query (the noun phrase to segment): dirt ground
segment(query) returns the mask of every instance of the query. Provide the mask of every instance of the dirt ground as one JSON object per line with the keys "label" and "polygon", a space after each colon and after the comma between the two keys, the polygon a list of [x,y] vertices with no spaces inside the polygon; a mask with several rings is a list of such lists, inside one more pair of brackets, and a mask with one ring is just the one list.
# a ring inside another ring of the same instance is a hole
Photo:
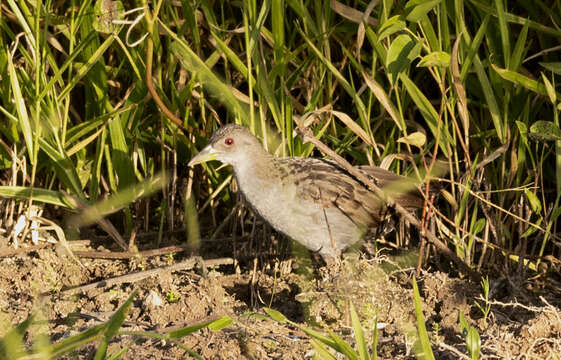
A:
{"label": "dirt ground", "polygon": [[[262,314],[265,306],[278,310],[298,324],[324,332],[327,326],[352,344],[353,338],[348,303],[352,301],[362,320],[367,336],[371,336],[376,313],[379,325],[378,356],[384,359],[415,359],[413,345],[416,329],[411,280],[415,272],[413,268],[396,266],[400,259],[382,251],[374,257],[352,253],[346,256],[338,272],[328,272],[320,263],[301,256],[270,256],[268,250],[261,245],[260,256],[245,256],[243,239],[234,240],[225,238],[202,244],[201,255],[207,260],[237,254],[239,263],[210,266],[205,273],[200,267],[176,271],[161,271],[154,276],[78,291],[76,287],[129,274],[139,273],[179,263],[190,257],[183,251],[170,255],[136,257],[125,259],[95,259],[78,255],[81,265],[72,259],[62,245],[50,245],[35,251],[23,251],[31,244],[20,244],[20,255],[2,253],[0,260],[0,325],[2,334],[34,313],[38,319],[26,338],[31,344],[38,334],[49,334],[52,342],[56,342],[106,321],[134,290],[138,292],[122,330],[160,333],[225,315],[233,318],[233,324],[220,331],[201,330],[178,341],[206,359],[310,359],[315,354],[306,334],[296,327],[251,314]],[[459,309],[481,335],[482,359],[558,359],[561,352],[561,298],[558,284],[551,279],[511,279],[497,274],[491,281],[491,310],[486,320],[475,303],[483,304],[480,285],[448,274],[429,265],[418,280],[423,300],[423,311],[436,359],[468,359],[463,335],[458,320]],[[128,346],[124,359],[175,359],[189,356],[180,346],[147,337],[119,336],[110,343],[110,353]],[[105,238],[70,245],[75,253],[84,255],[84,251],[104,252],[109,240]],[[67,358],[85,358],[95,350],[97,343],[89,343]],[[153,248],[150,242],[138,243],[140,250]],[[282,239],[282,247],[291,248],[290,243]],[[9,250],[9,245],[3,241],[0,248]]]}

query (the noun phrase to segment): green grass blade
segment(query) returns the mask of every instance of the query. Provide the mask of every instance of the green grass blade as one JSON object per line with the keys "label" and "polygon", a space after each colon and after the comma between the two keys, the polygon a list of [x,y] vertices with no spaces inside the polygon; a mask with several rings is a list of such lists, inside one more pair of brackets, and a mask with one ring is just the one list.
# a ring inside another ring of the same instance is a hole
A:
{"label": "green grass blade", "polygon": [[328,333],[335,344],[332,348],[337,351],[344,355],[350,360],[359,360],[359,354],[346,342],[339,336],[328,328],[327,329]]}
{"label": "green grass blade", "polygon": [[49,348],[49,352],[52,356],[52,358],[57,358],[72,351],[77,349],[81,346],[88,343],[98,339],[103,335],[103,331],[106,325],[105,323],[96,326],[90,329],[84,331],[78,334],[63,340],[58,343],[54,344]]}
{"label": "green grass blade", "polygon": [[212,331],[219,331],[225,328],[233,323],[233,321],[231,317],[227,316],[222,316],[222,317],[216,320],[215,320],[208,325],[208,328]]}
{"label": "green grass blade", "polygon": [[[529,90],[537,94],[545,96],[549,98],[546,87],[544,84],[537,81],[519,73],[505,69],[499,68],[492,64],[493,70],[497,72],[502,78],[515,84],[520,85]],[[557,92],[556,93],[557,98],[561,98],[561,94]]]}
{"label": "green grass blade", "polygon": [[516,71],[518,70],[522,63],[524,55],[529,49],[525,47],[528,33],[529,25],[527,21],[517,36],[517,40],[510,60],[510,65],[509,70]]}
{"label": "green grass blade", "polygon": [[118,211],[140,198],[148,196],[161,189],[167,183],[167,177],[163,174],[159,174],[145,180],[142,182],[130,186],[121,190],[107,198],[93,205],[86,208],[80,215],[76,216],[74,220],[77,225],[75,226],[84,226],[95,222],[108,215]]}
{"label": "green grass blade", "polygon": [[122,189],[131,185],[135,182],[135,178],[131,160],[130,149],[128,145],[125,133],[124,125],[121,117],[116,116],[108,122],[108,127],[111,144],[111,158],[114,165],[114,169],[118,176],[118,189]]}
{"label": "green grass blade", "polygon": [[355,342],[358,349],[359,357],[362,360],[369,360],[369,357],[367,345],[364,335],[364,332],[357,313],[355,308],[352,302],[350,304],[350,311],[353,331],[354,331]]}
{"label": "green grass blade", "polygon": [[30,315],[28,318],[4,334],[4,335],[0,341],[0,357],[7,359],[16,359],[24,357],[26,354],[24,342],[24,337],[31,324],[33,323],[34,317]]}
{"label": "green grass blade", "polygon": [[210,330],[214,331],[218,331],[224,328],[232,323],[232,319],[228,316],[224,316],[220,318],[215,320],[210,320],[169,332],[167,335],[168,338],[173,339],[178,339],[184,337],[193,333],[208,326]]}
{"label": "green grass blade", "polygon": [[405,6],[405,13],[407,21],[413,22],[417,22],[421,20],[431,10],[439,4],[442,0],[409,0]]}
{"label": "green grass blade", "polygon": [[385,60],[385,64],[390,78],[391,84],[395,84],[397,79],[401,73],[405,72],[408,70],[411,63],[420,53],[420,47],[421,43],[417,42],[407,34],[399,35],[392,41]]}
{"label": "green grass blade", "polygon": [[118,332],[122,325],[125,320],[127,312],[131,305],[137,293],[136,289],[132,293],[122,306],[113,314],[104,329],[103,338],[94,357],[94,360],[101,360],[106,358],[106,354],[109,342]]}
{"label": "green grass blade", "polygon": [[[528,21],[529,27],[539,32],[553,36],[561,39],[561,31],[551,27],[549,27],[537,22],[529,20],[525,17],[514,15],[508,12],[504,12],[504,17],[507,22],[522,25],[526,24]],[[481,9],[483,13],[490,14],[497,17],[498,15],[496,10],[493,6],[487,5],[488,2],[485,3],[478,0],[469,0],[470,3]]]}
{"label": "green grass blade", "polygon": [[488,77],[486,72],[481,61],[477,55],[474,58],[474,64],[475,70],[483,91],[485,99],[487,103],[499,140],[504,144],[506,142],[507,138],[505,127],[503,126],[501,113],[495,96]]}
{"label": "green grass blade", "polygon": [[[92,68],[109,48],[114,41],[115,37],[113,36],[108,36],[105,40],[95,51],[91,57],[89,57],[87,62],[82,66],[78,70],[68,83],[58,95],[57,100],[60,101],[65,98],[68,94]],[[86,45],[91,45],[91,40],[88,44],[87,42],[84,47],[89,47]]]}
{"label": "green grass blade", "polygon": [[296,13],[303,21],[305,29],[313,34],[313,36],[319,36],[320,32],[317,27],[313,17],[310,14],[307,8],[305,7],[303,2],[299,0],[287,0],[287,3]]}
{"label": "green grass blade", "polygon": [[366,108],[364,104],[353,87],[339,71],[321,52],[312,42],[301,29],[298,29],[301,35],[308,45],[310,49],[316,56],[328,69],[332,73],[348,94],[352,97],[355,102],[357,109],[358,115],[364,123],[366,119]]}
{"label": "green grass blade", "polygon": [[66,187],[70,189],[73,195],[83,198],[81,182],[77,173],[76,166],[70,159],[64,151],[59,151],[54,147],[44,138],[39,138],[39,143],[40,149],[47,154],[52,161],[52,165],[54,165],[55,171],[58,177]]}
{"label": "green grass blade", "polygon": [[310,342],[320,359],[327,360],[338,360],[338,358],[331,353],[329,351],[326,347],[327,346],[323,344],[319,341],[311,338]]}
{"label": "green grass blade", "polygon": [[33,188],[21,186],[0,186],[0,198],[11,198],[19,200],[28,200],[30,196],[33,196],[33,201],[62,207],[72,209],[74,208],[72,200],[65,194],[58,191],[41,188]]}
{"label": "green grass blade", "polygon": [[405,73],[401,73],[400,79],[411,98],[418,108],[434,136],[439,138],[440,149],[446,157],[450,157],[450,146],[454,146],[452,139],[446,127],[444,127],[443,123],[440,119],[438,114],[430,102],[409,77]]}
{"label": "green grass blade", "polygon": [[8,70],[12,92],[15,103],[16,110],[18,115],[17,117],[19,126],[23,135],[28,152],[31,165],[36,163],[33,138],[33,133],[30,120],[28,114],[26,104],[22,94],[19,82],[9,49],[6,49],[8,61]]}
{"label": "green grass blade", "polygon": [[[483,20],[473,40],[469,45],[469,48],[467,52],[464,63],[462,65],[461,77],[461,81],[464,82],[468,73],[471,69],[473,61],[479,50],[479,47],[481,44],[487,31],[488,25],[491,19],[491,15],[487,14]],[[468,34],[462,33],[464,39]]]}
{"label": "green grass blade", "polygon": [[413,277],[413,289],[415,310],[416,314],[418,335],[419,337],[418,341],[419,341],[422,353],[417,353],[416,356],[421,359],[426,360],[435,360],[430,344],[430,342],[426,328],[423,314],[422,309],[422,302],[416,280]]}
{"label": "green grass blade", "polygon": [[497,15],[499,23],[499,30],[501,38],[502,45],[503,51],[503,56],[505,68],[510,69],[510,60],[511,56],[510,49],[510,35],[506,20],[504,8],[503,4],[503,0],[494,0]]}
{"label": "green grass blade", "polygon": [[162,23],[161,25],[174,40],[170,45],[170,49],[188,71],[192,72],[194,76],[198,78],[205,87],[215,96],[238,118],[245,124],[249,124],[249,118],[241,103],[236,98],[233,94],[232,90],[226,83],[219,79],[212,71],[192,50],[185,41],[180,38]]}
{"label": "green grass blade", "polygon": [[74,60],[81,54],[85,47],[89,45],[91,41],[93,41],[97,35],[95,32],[91,32],[74,50],[68,57],[63,64],[54,74],[50,79],[48,83],[44,86],[38,98],[41,101],[47,93],[53,89],[55,82],[63,83],[62,74],[72,65],[74,65]]}
{"label": "green grass blade", "polygon": [[372,351],[371,360],[377,360],[377,355],[378,335],[378,316],[376,315],[375,317],[373,333],[372,340]]}
{"label": "green grass blade", "polygon": [[376,98],[381,104],[388,113],[398,128],[403,131],[405,128],[405,123],[403,118],[400,112],[399,112],[382,86],[365,72],[361,73],[367,85],[370,89]]}
{"label": "green grass blade", "polygon": [[216,42],[217,48],[225,55],[228,60],[240,73],[246,80],[255,83],[255,79],[252,74],[249,74],[247,68],[245,64],[232,49],[229,48],[225,42],[221,40],[219,36],[217,36],[214,32],[210,32]]}

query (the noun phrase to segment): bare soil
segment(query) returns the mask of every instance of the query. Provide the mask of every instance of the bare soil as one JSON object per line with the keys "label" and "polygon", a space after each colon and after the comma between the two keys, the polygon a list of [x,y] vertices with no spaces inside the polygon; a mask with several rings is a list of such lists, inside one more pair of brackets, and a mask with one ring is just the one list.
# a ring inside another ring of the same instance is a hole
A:
{"label": "bare soil", "polygon": [[[353,344],[353,333],[350,325],[349,306],[351,300],[362,319],[367,336],[371,336],[376,314],[379,325],[378,357],[385,359],[415,359],[413,345],[416,329],[411,280],[415,272],[412,267],[396,267],[397,258],[382,254],[372,258],[354,253],[347,255],[338,271],[328,269],[305,257],[250,257],[235,264],[214,266],[204,273],[201,268],[171,272],[165,272],[137,281],[72,293],[75,287],[114,277],[166,266],[185,260],[185,253],[125,259],[102,259],[80,258],[81,265],[68,256],[68,252],[60,245],[0,258],[0,323],[2,334],[34,313],[38,317],[26,338],[30,344],[41,334],[49,334],[51,341],[56,342],[106,321],[136,288],[138,293],[121,330],[161,333],[225,315],[232,317],[234,323],[220,331],[201,330],[178,341],[206,359],[305,359],[313,357],[314,352],[308,338],[303,331],[289,324],[276,322],[262,315],[265,306],[278,310],[295,323],[324,332],[327,327]],[[436,359],[468,358],[458,319],[459,309],[481,334],[482,359],[558,359],[561,352],[561,323],[559,286],[551,278],[515,279],[498,276],[491,280],[491,310],[486,319],[475,303],[483,304],[480,285],[428,267],[419,278],[424,314]],[[147,337],[118,336],[111,342],[110,353],[129,346],[124,359],[175,359],[189,356],[180,346]],[[232,250],[232,239],[221,239],[203,246],[203,257],[207,259],[218,257]],[[85,358],[95,350],[97,343],[89,343],[68,358]],[[104,247],[92,241],[87,250],[103,251]],[[236,254],[245,246],[238,240]]]}

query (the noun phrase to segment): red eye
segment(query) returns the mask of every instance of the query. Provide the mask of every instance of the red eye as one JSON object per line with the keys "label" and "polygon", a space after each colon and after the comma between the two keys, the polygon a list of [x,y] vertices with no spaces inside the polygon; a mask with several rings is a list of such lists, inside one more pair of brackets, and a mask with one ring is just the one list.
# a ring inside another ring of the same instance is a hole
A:
{"label": "red eye", "polygon": [[225,144],[229,146],[233,145],[234,143],[234,142],[233,138],[226,138],[225,140]]}

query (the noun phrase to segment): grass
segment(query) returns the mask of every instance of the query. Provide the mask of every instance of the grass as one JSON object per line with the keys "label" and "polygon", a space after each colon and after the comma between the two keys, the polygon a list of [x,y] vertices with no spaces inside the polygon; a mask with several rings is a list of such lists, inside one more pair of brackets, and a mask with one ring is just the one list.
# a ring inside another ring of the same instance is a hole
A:
{"label": "grass", "polygon": [[[283,0],[223,2],[198,1],[114,2],[68,1],[3,2],[0,20],[0,111],[6,120],[0,123],[0,164],[3,176],[0,191],[6,209],[14,202],[64,208],[75,213],[88,213],[87,222],[96,223],[112,212],[119,231],[127,236],[136,227],[137,208],[148,208],[143,229],[156,229],[161,233],[188,226],[189,240],[198,244],[197,209],[205,209],[198,215],[212,219],[225,207],[233,206],[233,198],[226,188],[232,177],[214,164],[205,165],[205,173],[188,181],[186,193],[181,192],[180,180],[191,173],[185,162],[204,146],[213,130],[225,123],[240,122],[264,139],[268,150],[278,155],[320,156],[313,146],[292,135],[295,128],[305,123],[322,142],[354,164],[377,164],[414,177],[442,161],[448,172],[439,179],[444,194],[429,211],[436,224],[436,235],[471,269],[483,275],[496,269],[509,269],[508,276],[549,276],[560,253],[557,218],[561,213],[561,131],[559,127],[560,97],[557,88],[561,67],[557,45],[561,36],[560,1],[445,0],[425,1],[381,1],[364,13],[369,2]],[[16,219],[18,214],[7,210],[4,216]],[[183,206],[184,214],[176,216],[176,206]],[[63,230],[79,238],[72,228]]]}

